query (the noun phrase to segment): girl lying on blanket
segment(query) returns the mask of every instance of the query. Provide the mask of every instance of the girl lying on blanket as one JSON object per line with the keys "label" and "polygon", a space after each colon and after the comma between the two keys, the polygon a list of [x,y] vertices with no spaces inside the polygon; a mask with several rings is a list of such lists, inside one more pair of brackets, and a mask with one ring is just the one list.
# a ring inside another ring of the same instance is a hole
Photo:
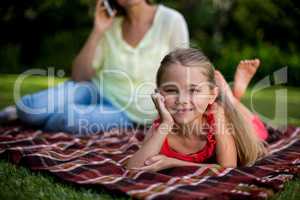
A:
{"label": "girl lying on blanket", "polygon": [[259,158],[266,154],[266,149],[263,142],[267,138],[268,134],[261,120],[250,112],[238,99],[244,94],[249,82],[259,66],[259,60],[242,61],[238,66],[235,76],[235,82],[233,88],[233,93],[221,73],[214,70],[213,66],[203,53],[196,49],[188,48],[190,49],[178,49],[165,56],[157,73],[157,87],[156,92],[152,97],[160,116],[153,124],[149,130],[140,149],[130,158],[126,165],[127,169],[138,169],[150,171],[157,171],[168,168],[179,166],[201,166],[205,163],[216,163],[225,167],[235,167],[238,165],[251,165]]}

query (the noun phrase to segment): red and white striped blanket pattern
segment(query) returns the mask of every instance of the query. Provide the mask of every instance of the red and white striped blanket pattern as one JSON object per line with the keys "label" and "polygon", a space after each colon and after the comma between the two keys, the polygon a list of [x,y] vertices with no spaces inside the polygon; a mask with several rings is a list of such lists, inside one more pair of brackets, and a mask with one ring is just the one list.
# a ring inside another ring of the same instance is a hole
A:
{"label": "red and white striped blanket pattern", "polygon": [[[24,165],[33,170],[45,170],[66,181],[83,185],[100,185],[112,192],[123,193],[138,199],[217,199],[266,199],[282,189],[285,182],[300,174],[300,128],[290,127],[285,131],[274,141],[269,146],[271,154],[251,167],[225,168],[219,166],[195,167],[179,167],[155,173],[142,171],[131,171],[124,169],[123,165],[130,156],[139,148],[144,136],[144,131],[138,129],[121,132],[117,130],[83,137],[75,137],[65,133],[48,133],[24,127],[22,124],[17,123],[0,127],[0,155],[9,157],[14,163]],[[277,131],[269,128],[270,134]]]}

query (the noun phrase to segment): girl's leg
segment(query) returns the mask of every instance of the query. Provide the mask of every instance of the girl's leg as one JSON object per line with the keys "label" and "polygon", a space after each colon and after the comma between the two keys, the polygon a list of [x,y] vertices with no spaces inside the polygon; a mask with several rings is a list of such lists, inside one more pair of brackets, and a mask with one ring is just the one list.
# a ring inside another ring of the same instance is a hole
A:
{"label": "girl's leg", "polygon": [[113,128],[120,128],[133,127],[133,122],[126,116],[125,112],[114,106],[105,99],[102,104],[92,105],[86,105],[70,104],[64,113],[56,113],[52,115],[46,123],[44,129],[48,131],[54,132],[61,131],[83,136],[84,135],[96,133],[102,131],[107,131]]}
{"label": "girl's leg", "polygon": [[231,103],[239,109],[246,118],[248,120],[252,119],[255,116],[234,96],[230,88],[230,87],[223,76],[219,71],[215,71],[215,77],[217,85],[222,89],[228,98]]}
{"label": "girl's leg", "polygon": [[263,140],[264,140],[268,137],[268,133],[265,128],[261,120],[255,115],[234,96],[228,84],[225,79],[219,71],[216,71],[215,74],[216,81],[218,86],[224,91],[229,100],[238,110],[245,118],[247,122],[251,122],[253,125],[259,137]]}
{"label": "girl's leg", "polygon": [[259,59],[256,59],[252,60],[245,60],[240,62],[236,70],[234,78],[233,91],[234,96],[239,100],[244,94],[247,88],[249,83],[260,65],[260,61]]}
{"label": "girl's leg", "polygon": [[240,99],[244,94],[245,93],[249,83],[254,75],[260,64],[260,60],[259,59],[256,59],[252,60],[242,60],[237,67],[235,74],[234,79],[233,89],[231,90],[228,84],[222,74],[218,71],[216,71],[215,76],[217,84],[223,89],[227,95],[229,99],[234,105],[238,105],[241,109],[242,113],[246,115],[247,118],[253,118],[253,114],[242,104],[239,101]]}
{"label": "girl's leg", "polygon": [[65,107],[70,104],[90,104],[94,102],[97,104],[98,92],[95,86],[90,82],[79,82],[67,81],[63,83],[56,86],[33,94],[27,95],[21,98],[17,103],[17,109],[18,117],[23,121],[27,123],[32,125],[39,126],[43,125],[54,113],[62,113],[66,110]]}

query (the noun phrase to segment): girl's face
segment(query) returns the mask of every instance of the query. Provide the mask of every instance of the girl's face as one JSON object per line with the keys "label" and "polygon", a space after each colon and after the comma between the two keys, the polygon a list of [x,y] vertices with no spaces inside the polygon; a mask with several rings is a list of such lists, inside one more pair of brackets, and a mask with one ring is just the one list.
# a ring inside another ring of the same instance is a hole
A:
{"label": "girl's face", "polygon": [[178,124],[188,124],[192,122],[202,116],[206,109],[208,105],[213,103],[218,95],[218,91],[216,87],[211,85],[207,80],[200,67],[188,67],[177,64],[173,64],[175,65],[168,66],[161,78],[161,84],[158,88],[160,92],[165,98],[165,105],[167,109],[171,114],[174,120]]}

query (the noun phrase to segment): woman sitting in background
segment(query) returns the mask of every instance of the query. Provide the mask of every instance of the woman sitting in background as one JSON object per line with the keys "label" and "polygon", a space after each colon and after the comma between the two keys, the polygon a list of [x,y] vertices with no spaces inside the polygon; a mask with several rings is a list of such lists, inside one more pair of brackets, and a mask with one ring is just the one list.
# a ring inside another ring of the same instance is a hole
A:
{"label": "woman sitting in background", "polygon": [[149,95],[155,86],[155,75],[160,61],[165,55],[176,47],[187,47],[189,43],[187,25],[182,15],[178,12],[162,5],[154,5],[145,0],[118,0],[114,2],[118,9],[113,11],[112,16],[109,16],[103,2],[97,1],[93,28],[85,44],[73,62],[72,79],[52,88],[33,94],[24,96],[17,104],[17,110],[18,116],[23,122],[40,127],[48,131],[62,131],[77,134],[85,134],[108,130],[114,127],[126,127],[135,124],[145,124],[152,122],[156,114],[155,108]]}

